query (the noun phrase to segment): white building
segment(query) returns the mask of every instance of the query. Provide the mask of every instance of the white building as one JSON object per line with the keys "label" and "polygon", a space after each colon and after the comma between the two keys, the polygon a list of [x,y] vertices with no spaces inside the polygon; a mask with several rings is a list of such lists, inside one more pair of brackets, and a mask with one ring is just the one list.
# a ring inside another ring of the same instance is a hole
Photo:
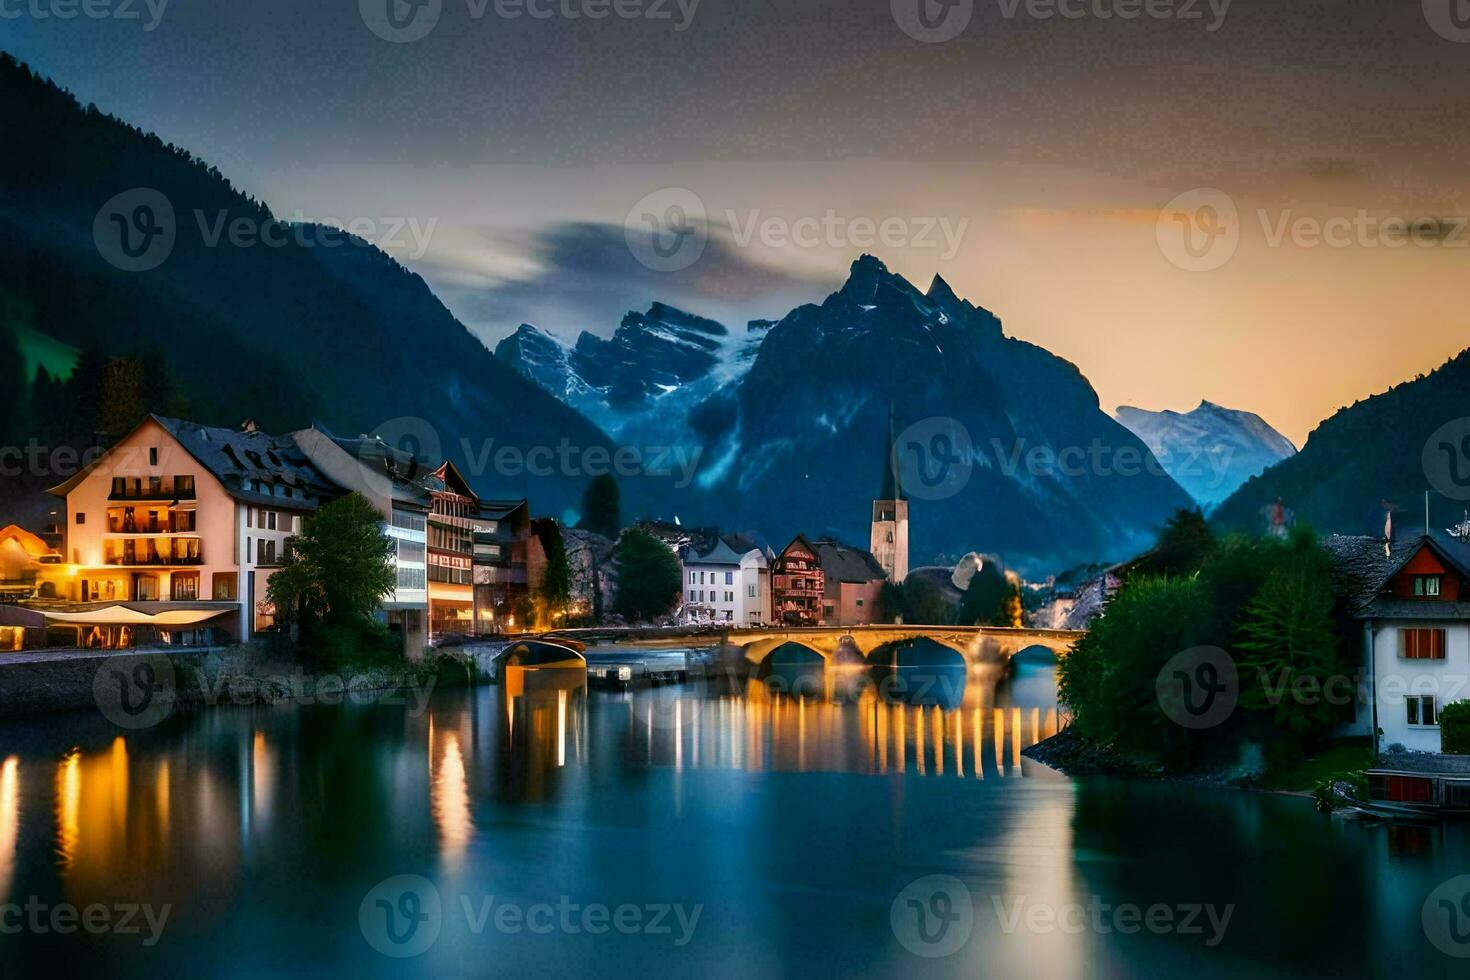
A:
{"label": "white building", "polygon": [[1358,730],[1371,734],[1374,724],[1380,732],[1375,746],[1382,751],[1398,745],[1415,752],[1442,752],[1439,714],[1446,704],[1470,699],[1465,679],[1470,676],[1470,595],[1464,592],[1470,580],[1470,544],[1436,534],[1396,540],[1389,549],[1382,538],[1336,536],[1325,541],[1341,575],[1354,593],[1356,615],[1363,624],[1364,657],[1372,700],[1366,711],[1359,710]]}
{"label": "white building", "polygon": [[770,603],[771,599],[769,562],[766,554],[757,547],[739,553],[722,538],[717,538],[714,545],[701,555],[691,546],[681,551],[684,588],[680,619],[687,624],[765,625],[771,621]]}
{"label": "white building", "polygon": [[291,434],[293,441],[317,469],[341,488],[361,494],[377,509],[383,520],[383,533],[394,543],[395,591],[381,604],[380,619],[403,637],[405,654],[412,660],[421,656],[428,642],[427,517],[430,505],[430,493],[416,481],[422,470],[413,456],[393,448],[377,438],[342,439],[314,426]]}

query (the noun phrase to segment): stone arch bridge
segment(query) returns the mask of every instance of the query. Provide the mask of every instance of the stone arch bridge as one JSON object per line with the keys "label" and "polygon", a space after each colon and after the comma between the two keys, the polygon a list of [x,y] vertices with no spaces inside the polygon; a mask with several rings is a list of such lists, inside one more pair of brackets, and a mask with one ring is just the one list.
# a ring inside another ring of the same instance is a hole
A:
{"label": "stone arch bridge", "polygon": [[561,630],[546,634],[545,639],[567,638],[586,644],[637,643],[650,646],[739,648],[747,665],[757,667],[778,647],[790,641],[805,645],[830,662],[844,647],[865,658],[884,644],[923,637],[953,649],[969,663],[1007,662],[1019,652],[1041,647],[1062,659],[1085,633],[1081,631],[992,627],[875,625],[844,627],[786,627],[713,629],[706,627],[674,628],[601,628]]}

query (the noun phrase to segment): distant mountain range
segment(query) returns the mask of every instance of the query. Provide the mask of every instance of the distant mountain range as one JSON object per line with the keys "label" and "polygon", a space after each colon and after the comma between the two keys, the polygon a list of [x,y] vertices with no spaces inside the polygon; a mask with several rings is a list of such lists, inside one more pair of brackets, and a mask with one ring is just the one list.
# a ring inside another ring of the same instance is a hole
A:
{"label": "distant mountain range", "polygon": [[1467,349],[1434,371],[1340,410],[1311,433],[1302,451],[1247,482],[1217,509],[1213,518],[1224,527],[1260,531],[1278,497],[1299,522],[1308,523],[1321,533],[1382,534],[1385,502],[1400,511],[1399,527],[1423,527],[1426,490],[1429,494],[1431,529],[1443,529],[1459,523],[1470,504],[1470,353]]}
{"label": "distant mountain range", "polygon": [[748,369],[768,325],[757,320],[744,335],[735,336],[723,324],[656,302],[646,313],[628,312],[610,340],[584,331],[572,348],[528,323],[496,345],[496,357],[615,434],[651,411],[667,416],[672,404],[683,403],[674,413],[687,416],[691,403],[710,393],[710,381],[733,378]]}
{"label": "distant mountain range", "polygon": [[[871,500],[878,492],[891,413],[911,499],[912,561],[917,565],[979,549],[1003,553],[1012,564],[1065,562],[1104,555],[1121,556],[1148,544],[1169,514],[1192,500],[1150,460],[1149,448],[1100,409],[1096,394],[1076,367],[1040,348],[1005,336],[996,316],[961,299],[938,277],[925,293],[869,255],[854,262],[848,282],[822,304],[802,306],[778,321],[754,321],[737,337],[722,325],[661,305],[627,317],[609,342],[584,334],[572,349],[527,325],[498,345],[497,356],[582,410],[621,440],[670,441],[701,453],[699,484],[718,503],[719,519],[736,527],[759,527],[775,540],[802,531],[866,543]],[[926,487],[943,466],[946,481]]]}
{"label": "distant mountain range", "polygon": [[1224,407],[1205,401],[1188,414],[1169,411],[1154,412],[1127,406],[1118,408],[1115,418],[1146,443],[1167,472],[1205,509],[1213,508],[1251,478],[1296,453],[1296,447],[1256,414]]}
{"label": "distant mountain range", "polygon": [[[166,406],[207,424],[238,425],[248,413],[263,427],[281,432],[319,420],[341,433],[379,432],[436,444],[464,464],[466,446],[483,463],[486,440],[524,450],[569,439],[577,446],[611,446],[608,437],[579,413],[502,363],[457,321],[421,279],[372,246],[338,233],[341,245],[322,246],[324,229],[310,225],[276,225],[268,208],[236,191],[218,171],[186,152],[87,106],[6,56],[0,59],[0,125],[8,144],[0,160],[0,306],[0,335],[15,335],[31,366],[16,384],[0,384],[0,417],[44,439],[90,437],[96,421],[84,418],[72,432],[57,432],[56,412],[33,402],[35,385],[65,379],[36,374],[35,364],[56,366],[58,350],[81,349],[83,363],[146,353],[156,367],[127,394],[134,411],[158,409],[153,395],[168,388],[182,403]],[[539,513],[559,514],[578,503],[585,475],[542,476],[473,464],[467,468],[483,494],[534,496]],[[176,237],[163,263],[147,271],[124,271],[94,238],[145,218],[162,221],[161,199],[171,209]],[[208,229],[234,222],[286,232],[278,243],[210,238]],[[120,201],[115,216],[101,212],[109,201]]]}

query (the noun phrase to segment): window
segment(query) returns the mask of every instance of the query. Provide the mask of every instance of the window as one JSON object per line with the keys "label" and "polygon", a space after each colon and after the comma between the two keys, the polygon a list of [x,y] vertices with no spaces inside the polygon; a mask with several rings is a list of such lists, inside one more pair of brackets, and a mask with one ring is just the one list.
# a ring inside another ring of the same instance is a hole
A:
{"label": "window", "polygon": [[734,595],[733,591],[725,591],[725,602],[730,603],[734,601]]}
{"label": "window", "polygon": [[1411,659],[1442,660],[1446,658],[1446,631],[1442,629],[1399,629],[1399,637],[1400,659]]}
{"label": "window", "polygon": [[254,518],[255,508],[249,506],[246,510],[246,514],[247,528],[253,528],[254,524]]}
{"label": "window", "polygon": [[148,451],[149,453],[149,465],[158,466],[158,449],[155,447],[150,447]]}
{"label": "window", "polygon": [[733,612],[730,610],[726,610],[724,613],[724,618],[727,623],[733,621]]}
{"label": "window", "polygon": [[246,552],[245,559],[247,563],[251,562],[253,553],[252,546],[252,539],[247,536],[246,541]]}
{"label": "window", "polygon": [[1410,696],[1406,698],[1407,712],[1407,723],[1411,726],[1423,726],[1432,727],[1437,726],[1437,712],[1436,698],[1432,696]]}
{"label": "window", "polygon": [[695,584],[695,572],[691,570],[689,573],[689,584]]}
{"label": "window", "polygon": [[86,522],[86,514],[82,512],[78,512],[76,515],[76,523],[79,525],[84,525]]}
{"label": "window", "polygon": [[695,595],[695,591],[690,589],[689,596],[689,602],[696,602]]}
{"label": "window", "polygon": [[300,534],[302,529],[302,519],[300,515],[293,515],[291,518],[291,532],[294,534]]}
{"label": "window", "polygon": [[199,591],[200,577],[198,573],[180,573],[176,572],[171,575],[171,592],[173,601],[192,601],[199,599]]}
{"label": "window", "polygon": [[1441,576],[1435,575],[1421,575],[1414,578],[1414,596],[1419,597],[1439,597],[1441,593]]}
{"label": "window", "polygon": [[747,584],[747,598],[758,598],[758,586],[754,584]]}
{"label": "window", "polygon": [[858,597],[855,601],[856,607],[860,608],[864,606],[864,600]]}
{"label": "window", "polygon": [[725,584],[728,585],[733,584],[733,572],[725,572]]}
{"label": "window", "polygon": [[277,530],[277,514],[274,510],[267,513],[268,525],[268,529],[273,530]]}

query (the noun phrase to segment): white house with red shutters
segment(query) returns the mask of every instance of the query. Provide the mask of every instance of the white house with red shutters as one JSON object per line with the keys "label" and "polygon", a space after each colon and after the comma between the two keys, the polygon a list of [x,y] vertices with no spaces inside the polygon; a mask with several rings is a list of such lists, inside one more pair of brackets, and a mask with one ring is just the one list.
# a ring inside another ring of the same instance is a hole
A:
{"label": "white house with red shutters", "polygon": [[1440,753],[1439,711],[1447,704],[1470,699],[1470,543],[1440,533],[1393,540],[1391,547],[1381,538],[1335,536],[1325,541],[1363,625],[1372,724],[1378,731],[1376,751],[1401,746],[1411,751]]}

